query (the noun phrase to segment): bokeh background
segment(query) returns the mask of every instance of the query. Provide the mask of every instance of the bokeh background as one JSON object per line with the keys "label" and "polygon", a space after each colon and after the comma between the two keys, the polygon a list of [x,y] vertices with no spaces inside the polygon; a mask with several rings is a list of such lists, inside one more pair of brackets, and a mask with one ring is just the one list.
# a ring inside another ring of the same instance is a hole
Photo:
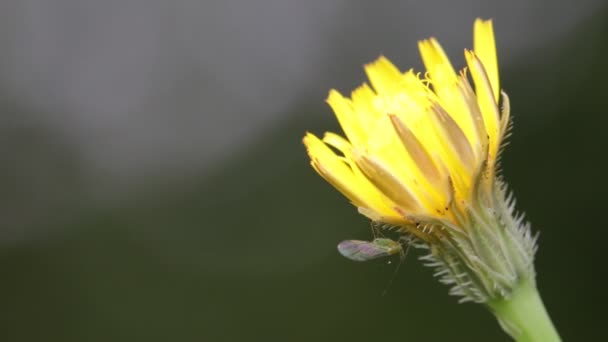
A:
{"label": "bokeh background", "polygon": [[383,297],[396,263],[353,263],[339,256],[335,247],[341,239],[370,238],[369,223],[311,170],[300,138],[307,129],[316,133],[340,129],[324,100],[330,87],[347,92],[365,80],[361,65],[384,53],[403,69],[421,66],[415,42],[432,34],[440,40],[456,65],[463,66],[462,49],[471,46],[474,17],[495,18],[503,88],[510,94],[516,129],[504,157],[504,173],[535,230],[541,232],[537,264],[539,288],[558,328],[566,341],[596,341],[605,339],[606,197],[606,144],[608,77],[608,7],[603,0],[559,1],[349,1],[343,0],[177,1],[7,0],[0,2],[0,313],[0,340],[13,341],[508,341],[490,314],[474,304],[458,304],[410,254]]}

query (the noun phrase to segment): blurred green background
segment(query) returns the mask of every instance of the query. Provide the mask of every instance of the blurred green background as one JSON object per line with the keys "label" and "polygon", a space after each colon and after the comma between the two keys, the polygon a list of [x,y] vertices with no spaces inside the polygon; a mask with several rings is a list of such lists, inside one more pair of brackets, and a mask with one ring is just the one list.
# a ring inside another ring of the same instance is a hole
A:
{"label": "blurred green background", "polygon": [[[335,84],[320,82],[296,98],[285,115],[251,143],[228,155],[201,176],[186,171],[165,177],[143,172],[136,179],[143,186],[104,203],[91,198],[78,145],[49,132],[43,127],[10,118],[44,116],[53,109],[28,104],[0,89],[0,108],[5,119],[0,120],[0,219],[7,233],[0,242],[0,339],[7,341],[475,341],[509,341],[491,315],[478,305],[457,303],[411,253],[386,294],[382,297],[396,265],[383,262],[353,263],[339,256],[335,245],[344,238],[370,239],[369,224],[352,206],[312,171],[300,139],[304,132],[339,131],[336,121],[323,101],[326,91]],[[534,229],[542,233],[536,263],[540,292],[564,341],[597,341],[605,339],[605,247],[608,236],[605,223],[607,183],[606,174],[608,67],[608,11],[604,8],[553,41],[533,46],[501,67],[502,86],[510,95],[515,123],[514,134],[504,156],[504,173]],[[347,74],[343,92],[363,81],[360,65],[376,57],[372,54],[350,56],[338,45],[325,48],[338,62],[319,71],[330,76]],[[397,47],[405,55],[417,54],[412,41]],[[497,21],[499,50],[501,33],[510,27]],[[456,64],[461,65],[460,56],[451,54]],[[224,135],[234,134],[227,126]]]}

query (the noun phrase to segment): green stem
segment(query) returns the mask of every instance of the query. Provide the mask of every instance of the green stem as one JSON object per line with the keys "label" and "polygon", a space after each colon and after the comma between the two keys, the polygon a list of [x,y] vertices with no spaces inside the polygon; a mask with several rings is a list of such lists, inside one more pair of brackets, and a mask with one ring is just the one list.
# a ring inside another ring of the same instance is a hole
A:
{"label": "green stem", "polygon": [[488,305],[497,318],[502,328],[518,342],[559,342],[561,340],[546,310],[533,280],[529,280],[521,283],[519,287],[515,289],[509,299],[498,300],[489,302]]}

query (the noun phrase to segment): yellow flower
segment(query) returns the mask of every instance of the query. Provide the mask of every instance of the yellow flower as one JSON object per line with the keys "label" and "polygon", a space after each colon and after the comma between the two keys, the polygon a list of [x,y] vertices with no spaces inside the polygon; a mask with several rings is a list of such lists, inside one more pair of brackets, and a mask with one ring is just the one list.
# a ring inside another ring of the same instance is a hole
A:
{"label": "yellow flower", "polygon": [[[364,67],[370,84],[364,84],[352,92],[349,99],[335,90],[330,91],[327,101],[333,110],[345,134],[325,133],[322,139],[308,132],[303,139],[313,167],[318,173],[341,192],[370,219],[396,228],[400,243],[406,243],[429,252],[421,258],[427,266],[435,268],[440,281],[451,286],[450,293],[461,297],[460,301],[471,301],[488,304],[512,336],[519,336],[519,332],[503,313],[511,298],[517,298],[522,291],[535,288],[534,254],[537,248],[536,239],[523,216],[516,213],[514,200],[497,170],[499,154],[510,124],[508,97],[500,89],[497,58],[492,22],[476,19],[474,26],[474,49],[464,51],[467,67],[457,73],[439,44],[434,38],[419,42],[419,50],[426,69],[424,77],[412,70],[402,72],[383,56]],[[375,241],[361,245],[378,248]],[[503,108],[499,110],[499,100]]]}
{"label": "yellow flower", "polygon": [[[459,224],[467,207],[479,197],[479,191],[491,192],[494,186],[498,154],[509,123],[508,100],[503,92],[501,99],[506,110],[501,114],[498,108],[500,90],[496,50],[492,22],[476,19],[474,26],[474,48],[464,52],[467,68],[457,73],[439,43],[433,38],[419,42],[419,48],[426,70],[424,77],[412,70],[402,72],[383,56],[364,67],[371,85],[364,84],[352,92],[349,99],[335,90],[330,91],[327,101],[335,113],[346,137],[327,132],[322,139],[308,132],[303,140],[313,167],[320,175],[345,195],[362,213],[371,219],[404,227],[415,225],[417,216]],[[428,236],[415,229],[407,229],[427,241]],[[474,90],[468,77],[473,80]]]}

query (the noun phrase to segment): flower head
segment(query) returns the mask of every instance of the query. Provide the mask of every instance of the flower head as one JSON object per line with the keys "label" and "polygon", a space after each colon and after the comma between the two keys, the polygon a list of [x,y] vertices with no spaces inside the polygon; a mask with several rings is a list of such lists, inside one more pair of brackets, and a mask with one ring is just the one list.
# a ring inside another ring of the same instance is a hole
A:
{"label": "flower head", "polygon": [[[473,197],[476,180],[484,170],[493,170],[500,144],[508,122],[508,114],[500,118],[497,103],[499,95],[497,60],[491,21],[477,20],[475,24],[475,47],[473,51],[465,50],[466,60],[475,85],[474,91],[468,79],[466,69],[457,74],[438,42],[433,38],[419,42],[419,48],[427,71],[425,79],[411,69],[403,73],[384,56],[364,67],[372,86],[364,84],[352,92],[351,98],[344,97],[336,90],[331,91],[327,101],[334,111],[343,129],[347,139],[332,133],[326,133],[322,140],[309,133],[304,139],[313,167],[347,197],[368,217],[400,224],[412,223],[411,215],[421,215],[449,219],[454,217],[448,210],[452,202],[461,207]],[[341,152],[336,154],[330,147]]]}
{"label": "flower head", "polygon": [[[506,295],[519,278],[533,274],[532,259],[536,246],[527,226],[515,217],[512,201],[507,198],[505,186],[496,172],[501,144],[507,135],[510,122],[508,97],[500,89],[496,49],[492,22],[476,19],[474,26],[474,49],[464,51],[467,67],[458,73],[435,38],[420,41],[418,46],[426,69],[424,76],[412,70],[402,72],[384,56],[364,66],[369,82],[354,90],[349,98],[332,89],[327,99],[345,134],[325,133],[322,139],[308,132],[303,140],[315,170],[349,199],[365,215],[375,221],[391,224],[401,232],[415,235],[429,251],[445,282],[455,284],[453,291],[471,300],[482,301]],[[498,101],[502,102],[502,113],[499,109]]]}

